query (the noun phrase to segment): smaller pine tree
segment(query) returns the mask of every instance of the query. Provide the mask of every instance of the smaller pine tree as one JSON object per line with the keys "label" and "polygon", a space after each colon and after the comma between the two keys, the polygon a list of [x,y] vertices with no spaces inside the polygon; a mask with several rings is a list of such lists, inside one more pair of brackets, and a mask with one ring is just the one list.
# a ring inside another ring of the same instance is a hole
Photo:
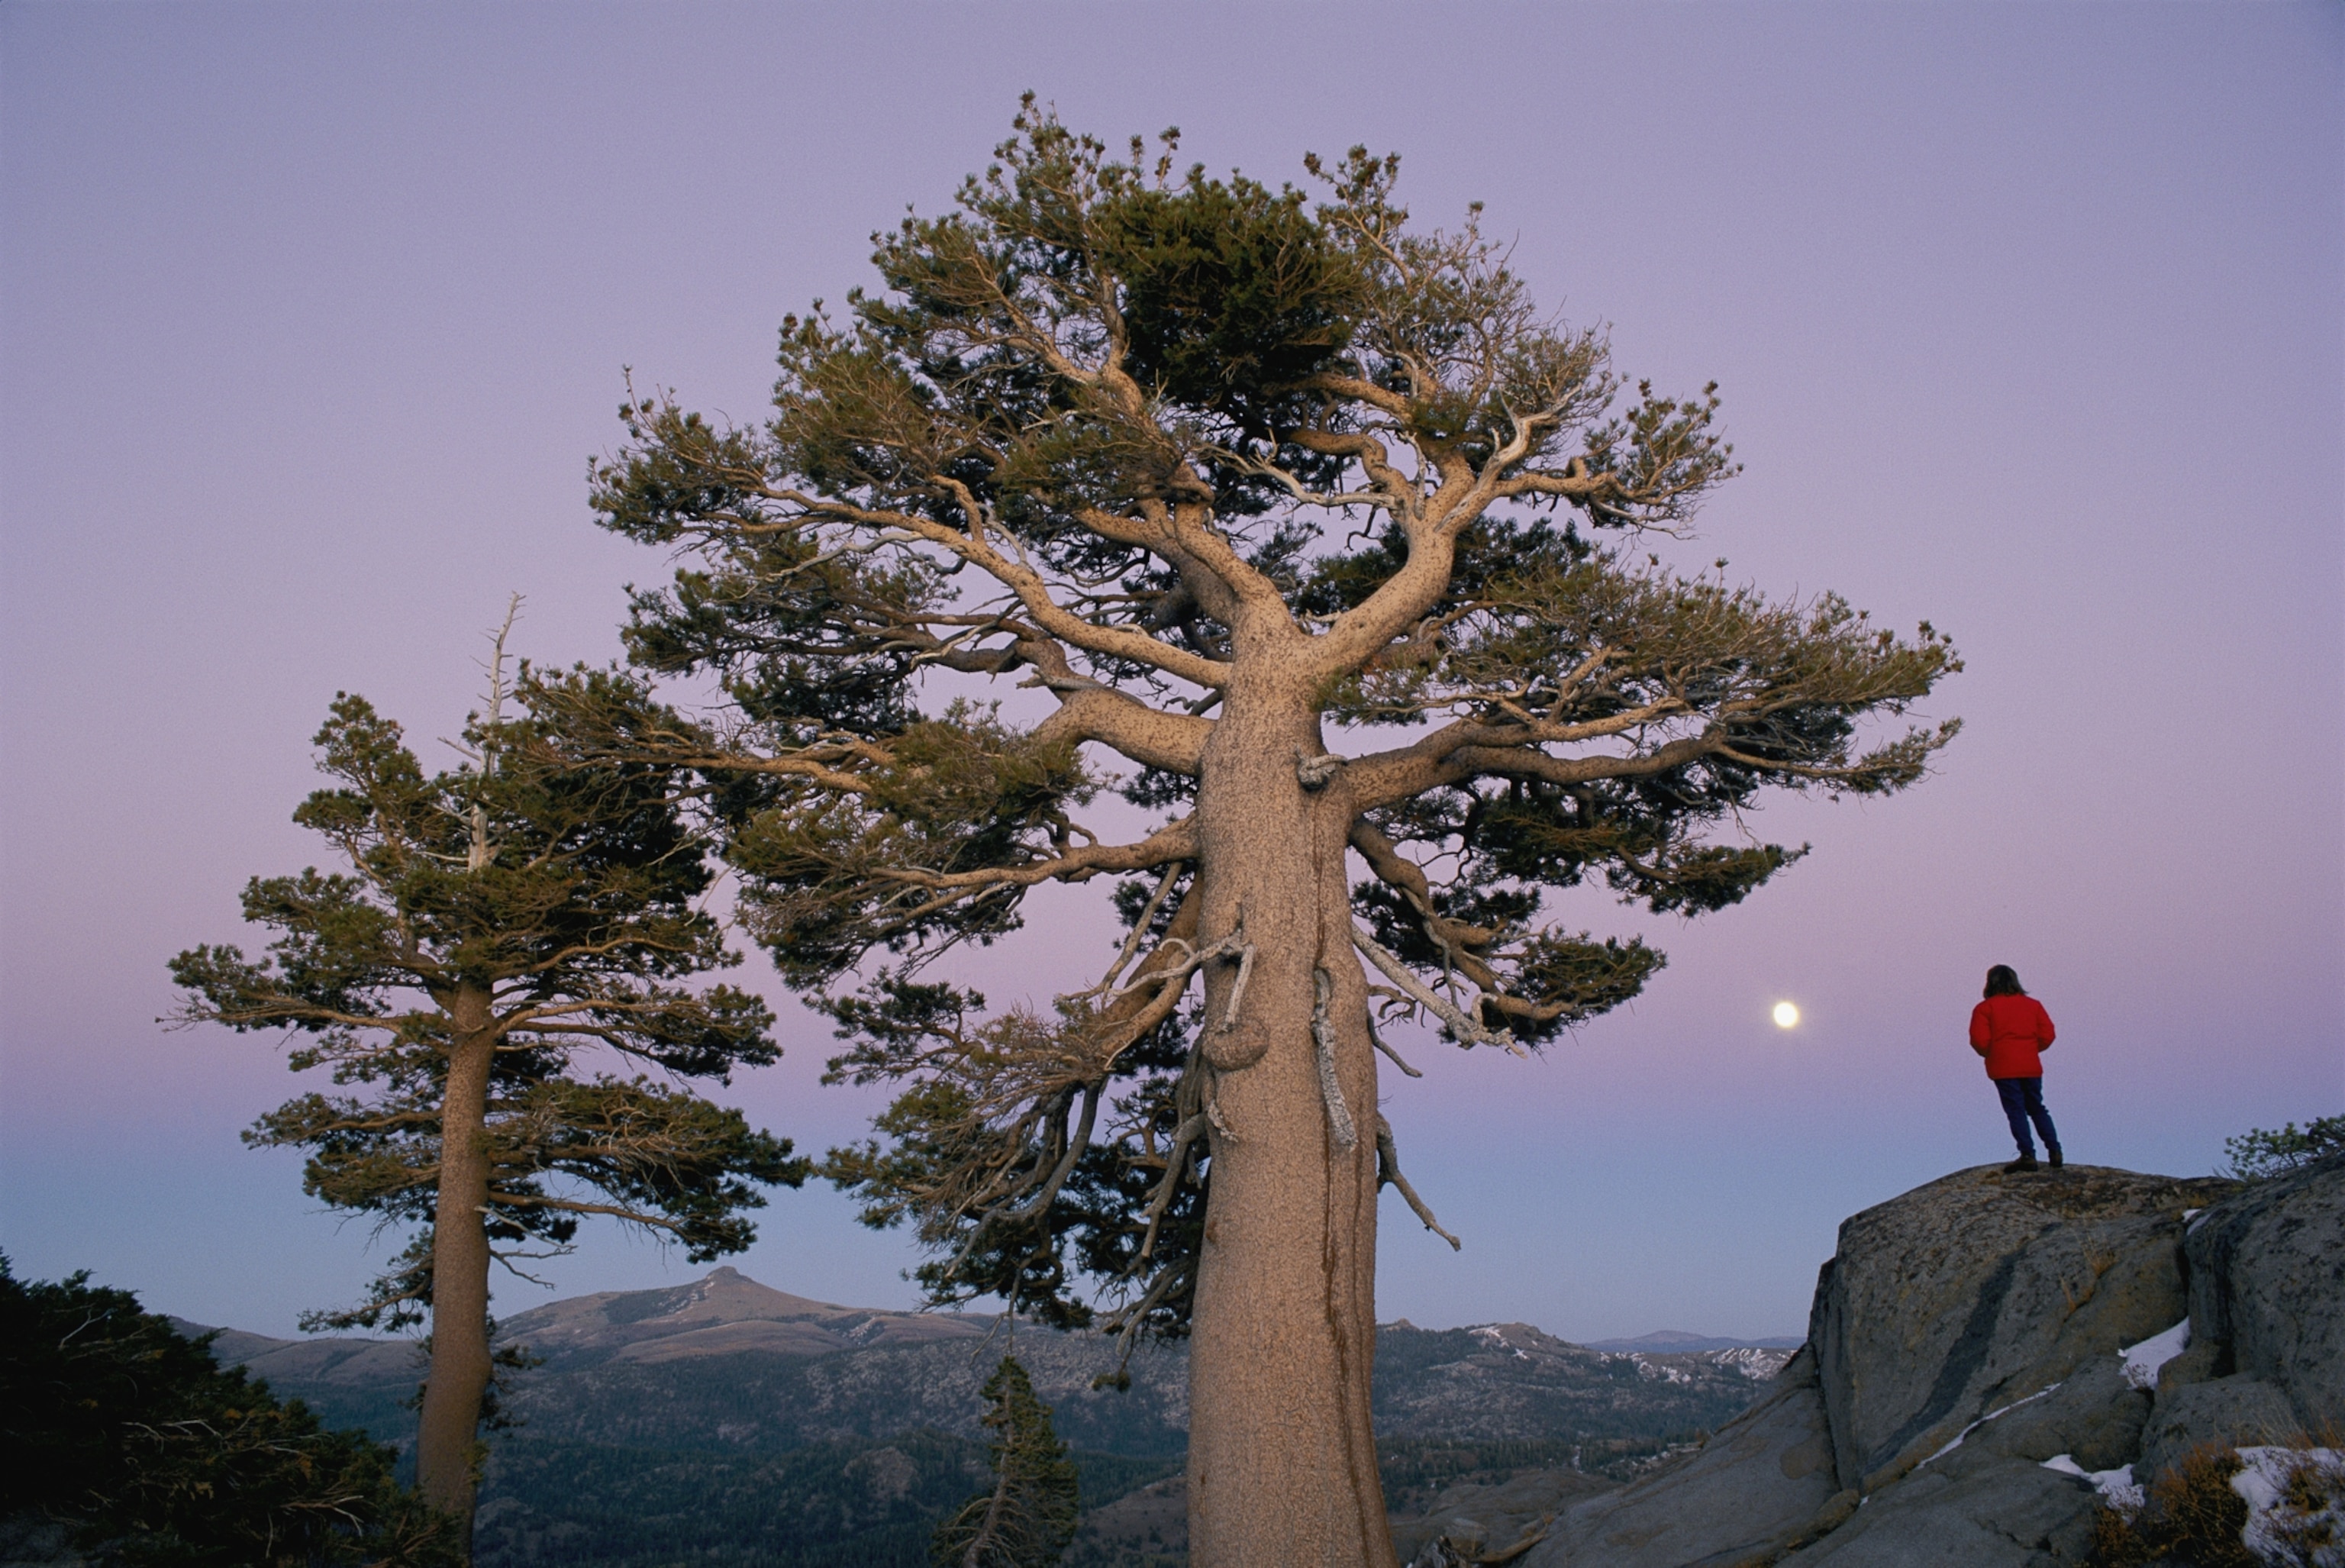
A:
{"label": "smaller pine tree", "polygon": [[430,1368],[416,1425],[417,1486],[427,1502],[468,1524],[476,1503],[479,1435],[499,1357],[490,1315],[491,1266],[565,1251],[586,1219],[610,1217],[677,1244],[695,1263],[747,1248],[765,1186],[801,1185],[812,1167],[790,1145],[685,1086],[777,1060],[770,1008],[749,992],[695,981],[737,962],[706,901],[715,881],[680,768],[584,756],[569,718],[591,708],[597,738],[681,723],[634,679],[586,670],[507,680],[505,646],[519,598],[493,642],[488,702],[462,730],[463,767],[428,774],[401,728],[358,696],[340,694],[314,742],[332,786],[311,794],[293,818],[328,840],[343,870],[252,879],[242,898],[246,919],[278,934],[258,959],[232,944],[203,944],[171,961],[186,996],[176,1021],[286,1035],[293,1070],[330,1069],[337,1093],[311,1089],[264,1116],[245,1136],[255,1146],[307,1148],[304,1191],[336,1207],[410,1229],[411,1239],[358,1306],[305,1320],[330,1328],[431,1326]]}
{"label": "smaller pine tree", "polygon": [[1048,1568],[1060,1563],[1075,1532],[1079,1505],[1077,1470],[1051,1423],[1050,1408],[1038,1399],[1025,1369],[1012,1357],[1006,1355],[981,1390],[990,1407],[982,1421],[992,1432],[990,1460],[995,1480],[990,1489],[971,1498],[939,1524],[931,1541],[930,1556],[935,1568]]}

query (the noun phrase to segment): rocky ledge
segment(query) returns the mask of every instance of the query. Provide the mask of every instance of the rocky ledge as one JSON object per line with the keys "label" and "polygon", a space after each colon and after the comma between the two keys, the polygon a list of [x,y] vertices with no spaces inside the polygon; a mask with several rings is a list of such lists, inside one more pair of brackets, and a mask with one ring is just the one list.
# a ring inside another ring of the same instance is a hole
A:
{"label": "rocky ledge", "polygon": [[1522,1568],[2046,1568],[2085,1562],[2104,1490],[2148,1483],[2194,1449],[2286,1442],[2345,1428],[2345,1156],[2251,1186],[2084,1166],[2010,1176],[1990,1166],[1959,1172],[1851,1217],[1819,1279],[1807,1341],[1764,1398],[1692,1453],[1629,1486],[1589,1496],[1588,1477],[1564,1473],[1453,1492],[1399,1544],[1414,1568],[1508,1562]]}

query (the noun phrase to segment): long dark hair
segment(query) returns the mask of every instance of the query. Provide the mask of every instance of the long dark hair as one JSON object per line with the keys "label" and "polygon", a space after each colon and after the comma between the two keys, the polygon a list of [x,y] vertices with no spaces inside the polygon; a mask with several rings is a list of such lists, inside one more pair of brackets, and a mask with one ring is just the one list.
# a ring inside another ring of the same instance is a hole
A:
{"label": "long dark hair", "polygon": [[2026,995],[2014,969],[2007,965],[1998,964],[1990,968],[1986,974],[1984,995],[1987,998],[2007,995]]}

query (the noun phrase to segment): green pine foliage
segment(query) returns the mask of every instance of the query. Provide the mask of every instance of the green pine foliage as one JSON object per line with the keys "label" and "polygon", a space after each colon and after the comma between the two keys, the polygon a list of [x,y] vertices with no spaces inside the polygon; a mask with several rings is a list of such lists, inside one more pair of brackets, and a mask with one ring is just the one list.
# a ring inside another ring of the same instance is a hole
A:
{"label": "green pine foliage", "polygon": [[495,1425],[497,1371],[526,1361],[520,1347],[492,1351],[491,1266],[565,1250],[588,1216],[630,1222],[703,1261],[747,1247],[766,1186],[802,1184],[811,1166],[789,1145],[685,1085],[777,1060],[770,1009],[743,989],[693,981],[737,961],[703,901],[714,879],[677,769],[579,757],[562,718],[584,703],[622,729],[671,726],[673,718],[629,677],[584,670],[505,686],[504,631],[499,632],[487,709],[462,730],[462,766],[427,774],[399,726],[356,695],[339,695],[315,742],[332,786],[310,795],[294,819],[328,840],[340,866],[250,881],[243,896],[245,918],[277,933],[259,959],[225,943],[182,952],[170,966],[186,996],[178,1020],[288,1035],[294,1070],[328,1069],[335,1091],[308,1091],[265,1115],[245,1135],[250,1145],[305,1148],[304,1190],[338,1208],[370,1216],[410,1239],[361,1301],[308,1319],[324,1327],[431,1325],[431,1361],[417,1431],[418,1486],[439,1509],[470,1522],[483,1419]]}
{"label": "green pine foliage", "polygon": [[9,1461],[0,1468],[0,1520],[45,1515],[64,1524],[88,1562],[130,1568],[206,1565],[220,1568],[321,1568],[333,1563],[384,1568],[451,1568],[460,1561],[454,1526],[393,1481],[394,1451],[358,1432],[328,1431],[300,1401],[280,1402],[263,1383],[216,1365],[204,1341],[186,1339],[165,1319],[143,1312],[131,1293],[89,1286],[86,1272],[56,1283],[19,1281],[0,1256],[0,1431]]}
{"label": "green pine foliage", "polygon": [[2300,1130],[2291,1122],[2276,1130],[2258,1128],[2225,1140],[2229,1176],[2240,1180],[2259,1180],[2284,1174],[2345,1150],[2345,1115],[2314,1118]]}
{"label": "green pine foliage", "polygon": [[[558,722],[563,699],[584,696],[647,727],[665,718],[636,682],[584,671],[520,687],[517,717],[497,711],[467,726],[465,765],[427,774],[398,726],[359,696],[340,695],[313,742],[332,786],[311,794],[294,817],[331,846],[341,869],[253,879],[243,894],[245,918],[277,933],[260,959],[229,944],[198,946],[171,962],[188,998],[179,1021],[290,1034],[292,1069],[328,1068],[340,1093],[307,1092],[264,1116],[245,1136],[252,1145],[308,1148],[304,1190],[331,1205],[414,1229],[413,1241],[361,1304],[313,1319],[322,1327],[398,1327],[422,1320],[431,1298],[431,1227],[456,993],[469,983],[486,994],[495,1043],[487,1118],[490,1239],[506,1251],[566,1247],[586,1216],[614,1215],[677,1242],[695,1262],[745,1249],[755,1234],[742,1212],[763,1205],[762,1186],[802,1183],[809,1166],[788,1145],[679,1084],[776,1061],[769,1008],[738,987],[685,985],[690,976],[738,962],[701,900],[713,880],[673,773],[648,766],[575,766]],[[624,1074],[592,1070],[597,1061],[626,1064]]]}
{"label": "green pine foliage", "polygon": [[1061,1559],[1075,1532],[1080,1505],[1077,1467],[1052,1428],[1050,1410],[1037,1398],[1025,1369],[1014,1358],[1006,1355],[981,1390],[990,1406],[983,1423],[990,1431],[990,1457],[994,1484],[970,1499],[936,1528],[929,1553],[935,1568],[1053,1568]]}
{"label": "green pine foliage", "polygon": [[[1308,667],[1277,699],[1342,757],[1274,759],[1316,791],[1342,767],[1351,847],[1369,871],[1351,900],[1359,934],[1377,946],[1382,1018],[1419,1020],[1461,1045],[1536,1046],[1635,997],[1665,962],[1657,948],[1564,921],[1563,895],[1590,887],[1654,912],[1706,913],[1748,898],[1806,851],[1750,836],[1752,813],[1773,790],[1883,796],[1918,782],[1954,722],[1903,724],[1961,662],[1930,625],[1901,637],[1834,595],[1785,603],[1643,547],[1684,535],[1701,499],[1737,471],[1713,388],[1673,397],[1616,372],[1604,334],[1543,312],[1472,208],[1456,229],[1426,228],[1398,203],[1396,158],[1306,158],[1304,188],[1173,169],[1178,133],[1122,158],[1029,99],[992,163],[941,217],[910,217],[875,238],[876,285],[786,322],[771,416],[738,427],[710,421],[664,391],[629,389],[624,448],[595,467],[594,504],[606,528],[686,558],[671,585],[635,596],[627,646],[642,669],[722,683],[725,718],[661,745],[610,732],[610,755],[674,758],[709,779],[749,931],[848,1043],[833,1075],[898,1092],[870,1144],[834,1152],[827,1168],[877,1226],[909,1225],[933,1254],[919,1276],[939,1301],[998,1294],[1060,1326],[1088,1323],[1104,1290],[1118,1327],[1178,1336],[1188,1321],[1213,1156],[1190,981],[1209,962],[1226,984],[1240,934],[1198,928],[1205,822],[1248,802],[1199,795],[1233,691]],[[1096,988],[1045,1004],[1002,1007],[923,968],[1017,930],[1027,893],[1044,883],[1103,885],[1137,941]],[[1006,677],[1057,705],[1023,728],[969,692]],[[1385,1179],[1399,1179],[1390,1135],[1376,1139]]]}

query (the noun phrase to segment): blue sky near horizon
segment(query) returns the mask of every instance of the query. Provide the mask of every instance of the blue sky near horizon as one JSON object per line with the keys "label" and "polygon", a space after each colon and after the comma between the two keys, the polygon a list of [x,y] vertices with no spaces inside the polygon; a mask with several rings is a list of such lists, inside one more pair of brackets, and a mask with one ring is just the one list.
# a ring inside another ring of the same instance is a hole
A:
{"label": "blue sky near horizon", "polygon": [[[364,691],[426,743],[460,724],[507,592],[530,596],[518,643],[541,662],[611,657],[625,584],[663,577],[663,559],[596,532],[584,507],[584,460],[614,444],[622,370],[745,420],[764,402],[780,317],[865,280],[871,229],[945,205],[1030,87],[1111,142],[1178,123],[1185,158],[1294,179],[1304,149],[1396,148],[1418,217],[1445,222],[1477,199],[1543,302],[1610,329],[1621,369],[1685,391],[1717,379],[1744,474],[1717,494],[1683,554],[1781,595],[1839,589],[1886,624],[1949,629],[1969,663],[1933,708],[1967,724],[1932,780],[1886,802],[1780,801],[1753,828],[1815,853],[1743,906],[1689,925],[1577,897],[1573,922],[1650,933],[1671,959],[1645,996],[1528,1064],[1403,1042],[1426,1078],[1384,1084],[1409,1172],[1466,1251],[1386,1206],[1378,1315],[1430,1326],[1518,1319],[1568,1337],[1796,1333],[1841,1217],[1958,1166],[2005,1157],[2000,1114],[1961,1033],[1986,963],[2012,962],[2061,1023],[2046,1091],[2076,1159],[2191,1175],[2214,1167],[2228,1133],[2345,1109],[2345,10],[2331,5],[69,5],[0,6],[0,1249],[32,1276],[86,1267],[165,1311],[269,1332],[352,1295],[381,1248],[299,1196],[297,1156],[241,1149],[237,1132],[295,1089],[266,1040],[161,1029],[170,952],[235,939],[241,882],[318,858],[287,816],[313,782],[306,743],[336,689]],[[910,1305],[905,1239],[858,1228],[843,1198],[780,1193],[742,1270],[788,1291],[859,1305]],[[731,1092],[762,1122],[815,1149],[857,1135],[872,1097],[817,1085],[827,1030],[786,1008],[787,1061]],[[1049,894],[983,983],[1000,1000],[1086,982],[1104,954],[1086,891]],[[549,1271],[563,1292],[675,1282],[703,1270],[606,1227]]]}

